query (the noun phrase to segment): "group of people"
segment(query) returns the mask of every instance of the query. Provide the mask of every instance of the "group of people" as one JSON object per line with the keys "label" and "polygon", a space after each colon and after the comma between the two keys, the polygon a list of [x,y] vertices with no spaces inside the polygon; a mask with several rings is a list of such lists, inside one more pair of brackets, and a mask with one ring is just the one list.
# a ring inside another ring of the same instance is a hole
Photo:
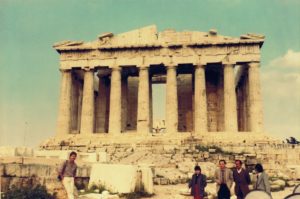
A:
{"label": "group of people", "polygon": [[[215,179],[217,186],[216,188],[217,192],[218,199],[230,199],[231,193],[231,188],[234,181],[235,185],[234,188],[234,192],[237,198],[238,199],[244,199],[250,191],[249,186],[251,182],[250,176],[248,172],[242,166],[242,160],[236,160],[235,163],[236,168],[232,170],[227,168],[226,167],[226,160],[219,160],[219,168],[215,172]],[[204,199],[204,194],[205,188],[207,184],[205,175],[201,173],[201,169],[199,165],[194,167],[195,172],[192,177],[188,185],[191,190],[191,195],[194,196],[194,199]],[[270,188],[269,180],[268,179],[268,175],[264,172],[263,167],[260,163],[255,165],[256,180],[254,184],[254,190],[261,190],[266,192],[271,195]]]}
{"label": "group of people", "polygon": [[[225,160],[219,160],[219,168],[215,172],[215,180],[217,185],[216,189],[217,191],[218,199],[230,199],[231,194],[230,190],[234,182],[235,183],[234,190],[237,199],[244,199],[246,195],[250,192],[249,187],[251,181],[249,173],[242,166],[242,160],[235,160],[235,164],[236,168],[232,170],[227,168]],[[74,190],[75,188],[74,181],[75,175],[76,177],[77,166],[75,162],[77,156],[77,152],[71,152],[68,159],[61,165],[58,171],[58,179],[62,181],[68,196],[68,199],[74,199]],[[194,171],[195,171],[188,185],[191,190],[191,195],[196,199],[204,199],[205,187],[207,186],[206,177],[205,175],[201,173],[201,169],[200,166],[195,166]],[[265,173],[261,164],[255,164],[256,181],[253,188],[256,190],[262,190],[270,194],[270,186],[267,174]]]}

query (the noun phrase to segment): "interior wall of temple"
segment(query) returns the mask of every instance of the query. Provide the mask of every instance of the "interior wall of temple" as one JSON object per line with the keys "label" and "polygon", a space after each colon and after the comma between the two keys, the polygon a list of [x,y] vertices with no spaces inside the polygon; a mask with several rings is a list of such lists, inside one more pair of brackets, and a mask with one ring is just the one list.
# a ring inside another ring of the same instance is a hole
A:
{"label": "interior wall of temple", "polygon": [[177,76],[177,80],[178,100],[178,131],[181,132],[192,132],[193,130],[193,87],[192,74],[180,74]]}
{"label": "interior wall of temple", "polygon": [[[71,130],[71,133],[75,134],[79,133],[80,125],[81,106],[82,100],[82,93],[83,85],[80,79],[74,71],[73,70],[72,74],[71,97],[71,122],[70,126]],[[81,91],[81,96],[80,94]]]}
{"label": "interior wall of temple", "polygon": [[150,132],[152,132],[153,126],[153,100],[152,85],[152,76],[150,73],[149,82],[149,93],[150,91],[149,98],[150,98],[149,101],[150,119],[149,117],[150,121],[149,123],[150,127]]}
{"label": "interior wall of temple", "polygon": [[81,126],[81,118],[82,108],[83,92],[83,84],[81,81],[79,85],[78,83],[78,90],[79,94],[78,99],[78,114],[77,119],[78,117],[77,127],[79,133]]}
{"label": "interior wall of temple", "polygon": [[223,82],[223,68],[220,66],[208,66],[205,71],[206,81],[206,87],[207,103],[208,125],[208,131],[214,132],[218,131],[222,131],[224,128],[224,103]]}
{"label": "interior wall of temple", "polygon": [[128,112],[127,108],[128,110],[128,76],[123,76],[121,82],[121,110],[121,131],[124,132],[127,130],[127,126],[128,122],[127,120]]}
{"label": "interior wall of temple", "polygon": [[138,77],[134,76],[129,76],[128,79],[128,84],[127,82],[128,87],[127,96],[128,96],[127,101],[127,124],[126,129],[129,130],[136,130],[137,128],[137,113],[138,95]]}
{"label": "interior wall of temple", "polygon": [[110,92],[110,78],[107,76],[103,76],[105,77],[99,77],[99,81],[98,90],[96,97],[95,104],[95,132],[98,133],[107,133],[108,131],[108,124],[109,112]]}
{"label": "interior wall of temple", "polygon": [[221,67],[219,67],[219,73],[218,90],[218,99],[217,97],[218,104],[218,108],[217,112],[218,118],[217,123],[218,123],[217,127],[217,131],[223,131],[225,130],[224,123],[225,123],[224,118],[224,70],[223,66]]}
{"label": "interior wall of temple", "polygon": [[238,119],[238,131],[250,131],[249,120],[250,115],[249,110],[249,97],[248,78],[248,72],[249,71],[245,70],[237,86],[237,99]]}

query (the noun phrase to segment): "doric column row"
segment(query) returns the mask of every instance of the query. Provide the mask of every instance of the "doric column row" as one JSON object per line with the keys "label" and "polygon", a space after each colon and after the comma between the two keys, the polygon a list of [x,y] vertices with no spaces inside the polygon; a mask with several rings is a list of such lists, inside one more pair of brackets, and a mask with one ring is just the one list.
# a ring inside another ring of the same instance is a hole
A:
{"label": "doric column row", "polygon": [[[126,115],[122,111],[127,104],[127,97],[126,101],[122,100],[122,81],[127,81],[127,77],[122,79],[121,71],[121,67],[114,67],[111,72],[110,85],[110,90],[103,85],[106,81],[107,76],[99,77],[99,96],[105,100],[98,99],[95,106],[94,81],[94,69],[84,69],[84,81],[82,95],[82,102],[78,101],[77,106],[82,108],[76,112],[82,114],[76,118],[79,122],[80,134],[89,135],[97,131],[102,131],[108,128],[108,133],[115,135],[120,134],[126,127],[126,121],[122,124],[122,116]],[[149,72],[149,67],[139,67],[138,95],[137,112],[137,132],[145,135],[151,132],[152,124],[152,104],[151,78]],[[206,88],[205,65],[199,64],[195,66],[194,79],[194,133],[208,132],[208,105],[206,93]],[[237,103],[234,68],[234,64],[223,64],[224,84],[224,131],[229,132],[238,132]],[[261,95],[259,79],[259,63],[248,63],[249,115],[250,130],[256,132],[261,132],[263,129],[263,121]],[[62,136],[71,133],[71,113],[77,111],[71,111],[72,89],[72,74],[70,70],[61,70],[62,77],[61,82],[60,96],[57,127],[57,135]],[[178,132],[178,104],[177,81],[177,65],[168,65],[166,69],[166,133],[172,134]],[[105,123],[108,107],[109,109],[107,125]],[[96,125],[95,120],[101,120],[101,124]],[[95,107],[97,111],[95,116]]]}

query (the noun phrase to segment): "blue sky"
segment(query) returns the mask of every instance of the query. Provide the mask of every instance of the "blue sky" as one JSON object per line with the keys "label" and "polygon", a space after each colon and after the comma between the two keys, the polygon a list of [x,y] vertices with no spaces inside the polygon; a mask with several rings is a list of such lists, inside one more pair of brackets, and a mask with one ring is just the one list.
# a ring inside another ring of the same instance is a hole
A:
{"label": "blue sky", "polygon": [[[63,40],[81,40],[88,41],[95,40],[100,33],[105,32],[121,33],[137,28],[153,24],[157,25],[159,31],[172,27],[178,31],[187,30],[207,31],[212,28],[216,28],[221,35],[236,36],[249,32],[260,33],[266,35],[266,40],[262,50],[262,63],[261,74],[266,130],[275,136],[285,137],[291,134],[300,138],[300,14],[300,1],[293,0],[175,0],[57,0],[0,0],[0,138],[0,145],[26,145],[35,146],[55,133],[59,90],[60,74],[58,70],[58,55],[52,47],[53,43]],[[159,95],[161,91],[157,88],[156,95]]]}

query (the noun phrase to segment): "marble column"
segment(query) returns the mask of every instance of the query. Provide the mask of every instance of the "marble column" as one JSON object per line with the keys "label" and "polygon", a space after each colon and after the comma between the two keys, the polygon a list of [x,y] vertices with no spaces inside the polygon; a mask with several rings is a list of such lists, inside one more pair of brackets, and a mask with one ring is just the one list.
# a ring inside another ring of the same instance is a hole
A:
{"label": "marble column", "polygon": [[237,132],[238,128],[237,121],[237,107],[236,98],[235,85],[234,66],[233,64],[225,64],[224,67],[224,125],[225,131],[230,132]]}
{"label": "marble column", "polygon": [[111,79],[111,83],[110,100],[110,104],[109,123],[109,133],[112,135],[117,135],[121,133],[121,68],[117,67],[113,67],[115,68],[112,68]]}
{"label": "marble column", "polygon": [[177,75],[176,66],[167,66],[167,71],[166,90],[166,113],[165,111],[166,117],[166,132],[169,133],[174,133],[178,132],[178,105],[177,86]]}
{"label": "marble column", "polygon": [[248,76],[249,96],[249,100],[250,126],[250,130],[253,132],[262,132],[264,127],[263,126],[263,115],[262,104],[261,89],[260,84],[259,69],[260,63],[258,62],[250,62],[252,63],[248,63]]}
{"label": "marble column", "polygon": [[57,136],[63,136],[69,134],[71,129],[70,130],[71,124],[71,96],[72,82],[72,78],[71,71],[69,70],[61,70],[61,75],[62,75],[61,79],[60,92],[59,109],[58,111],[57,130]]}
{"label": "marble column", "polygon": [[194,82],[195,83],[194,87],[195,91],[194,98],[194,132],[197,133],[203,132],[207,132],[208,128],[207,127],[207,106],[206,89],[205,70],[205,66],[203,65],[197,65],[195,69],[195,73]]}
{"label": "marble column", "polygon": [[80,133],[86,135],[93,134],[94,130],[94,119],[95,121],[94,114],[94,71],[91,69],[86,69],[84,73],[84,77],[83,94],[82,104],[81,119],[81,126]]}
{"label": "marble column", "polygon": [[149,106],[150,101],[149,76],[149,68],[147,67],[140,67],[139,70],[139,74],[138,93],[138,106],[137,125],[137,131],[138,133],[147,134],[150,132],[150,104]]}

